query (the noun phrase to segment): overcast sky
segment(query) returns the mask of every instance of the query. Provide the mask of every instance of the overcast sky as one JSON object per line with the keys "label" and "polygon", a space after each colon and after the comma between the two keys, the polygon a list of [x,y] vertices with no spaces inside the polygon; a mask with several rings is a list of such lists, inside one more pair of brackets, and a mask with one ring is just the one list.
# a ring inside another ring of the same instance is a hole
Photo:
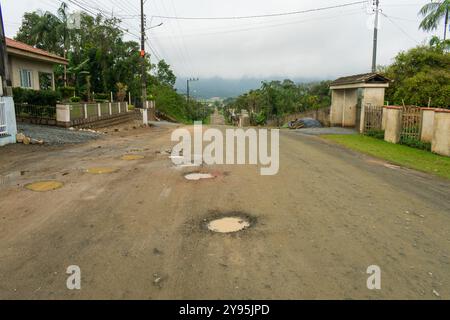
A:
{"label": "overcast sky", "polygon": [[[145,6],[147,21],[154,25],[164,22],[162,26],[151,30],[148,35],[153,49],[158,57],[166,60],[173,68],[178,76],[237,78],[246,77],[264,78],[279,77],[327,79],[345,75],[370,71],[372,50],[373,24],[372,1],[337,9],[277,17],[233,20],[171,20],[159,18],[150,19],[151,16],[214,17],[260,15],[305,10],[349,3],[357,0],[162,0],[147,0]],[[378,64],[389,64],[398,52],[415,46],[433,36],[418,30],[420,19],[417,14],[422,5],[430,0],[380,0],[383,12],[389,19],[382,15],[380,24]],[[60,0],[1,0],[7,36],[13,37],[18,29],[24,12],[40,9],[55,12]],[[139,0],[77,0],[77,2],[124,17],[122,26],[135,34],[139,31]],[[74,5],[69,3],[70,10],[81,10]],[[443,27],[435,32],[442,36]],[[136,39],[127,34],[128,39]]]}

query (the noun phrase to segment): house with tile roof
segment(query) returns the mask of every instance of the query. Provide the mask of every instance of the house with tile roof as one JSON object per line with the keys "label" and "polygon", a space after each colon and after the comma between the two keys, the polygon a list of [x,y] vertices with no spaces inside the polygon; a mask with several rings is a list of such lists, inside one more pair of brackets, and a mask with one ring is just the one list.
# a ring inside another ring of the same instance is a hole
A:
{"label": "house with tile roof", "polygon": [[6,37],[6,47],[7,51],[10,77],[12,87],[18,87],[37,90],[55,90],[55,79],[53,70],[55,65],[68,65],[68,60],[55,54],[42,50],[18,41]]}

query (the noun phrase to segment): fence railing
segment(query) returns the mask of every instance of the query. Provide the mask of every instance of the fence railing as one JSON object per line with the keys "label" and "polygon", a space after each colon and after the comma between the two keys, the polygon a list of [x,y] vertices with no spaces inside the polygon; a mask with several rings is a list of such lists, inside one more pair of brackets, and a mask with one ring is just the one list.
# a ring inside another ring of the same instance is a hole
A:
{"label": "fence railing", "polygon": [[97,118],[123,113],[128,111],[128,104],[125,102],[116,102],[114,103],[94,103],[78,104],[74,104],[68,105],[70,109],[70,119],[72,120]]}
{"label": "fence railing", "polygon": [[79,125],[93,122],[109,118],[121,114],[128,113],[128,102],[115,102],[113,103],[95,103],[73,104],[63,104],[57,105],[56,110],[57,123],[62,126]]}
{"label": "fence railing", "polygon": [[27,104],[15,103],[15,111],[16,117],[25,118],[33,118],[48,119],[52,119],[52,120],[56,119],[56,106],[45,106],[33,105]]}

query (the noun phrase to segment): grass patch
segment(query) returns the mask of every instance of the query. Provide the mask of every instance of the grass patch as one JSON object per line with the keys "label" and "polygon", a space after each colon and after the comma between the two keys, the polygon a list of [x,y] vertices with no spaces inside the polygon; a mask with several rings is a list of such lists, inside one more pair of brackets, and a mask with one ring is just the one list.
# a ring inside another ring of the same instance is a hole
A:
{"label": "grass patch", "polygon": [[450,158],[448,157],[438,155],[430,152],[409,147],[404,145],[388,143],[386,141],[362,135],[323,135],[322,137],[326,139],[337,143],[354,150],[376,157],[386,160],[394,164],[433,174],[450,179]]}

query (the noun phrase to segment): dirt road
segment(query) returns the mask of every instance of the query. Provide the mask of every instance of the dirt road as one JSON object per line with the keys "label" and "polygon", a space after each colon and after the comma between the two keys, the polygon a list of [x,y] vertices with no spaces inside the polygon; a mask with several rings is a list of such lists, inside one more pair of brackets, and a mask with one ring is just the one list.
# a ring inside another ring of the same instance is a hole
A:
{"label": "dirt road", "polygon": [[[0,299],[48,299],[135,298],[144,299],[374,299],[387,298],[450,299],[450,182],[435,177],[385,164],[381,161],[343,149],[315,137],[286,132],[281,133],[280,170],[277,176],[261,176],[257,166],[211,166],[202,170],[216,174],[216,179],[188,181],[182,176],[193,168],[178,169],[172,164],[165,151],[171,148],[170,135],[172,128],[162,127],[118,132],[98,140],[71,147],[8,146],[0,150],[0,173],[2,177],[0,204]],[[256,221],[251,228],[236,234],[212,233],[204,228],[204,219],[227,212],[244,212]],[[63,188],[48,192],[34,192],[23,188],[27,183],[49,179],[64,182]],[[65,268],[77,264],[81,269],[81,290],[67,290]],[[370,264],[381,267],[381,290],[368,290],[366,269]],[[85,172],[92,167],[107,167],[119,170],[110,174],[96,175]],[[139,154],[146,158],[132,161],[120,160],[123,154]]]}

